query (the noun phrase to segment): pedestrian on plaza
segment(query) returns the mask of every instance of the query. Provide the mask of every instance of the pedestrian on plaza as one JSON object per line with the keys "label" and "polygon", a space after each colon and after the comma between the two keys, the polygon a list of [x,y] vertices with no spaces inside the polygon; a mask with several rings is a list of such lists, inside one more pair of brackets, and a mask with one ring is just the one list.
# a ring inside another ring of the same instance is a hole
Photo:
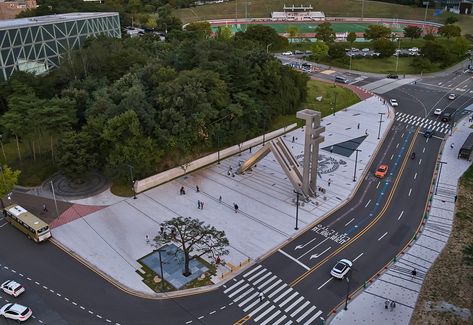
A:
{"label": "pedestrian on plaza", "polygon": [[43,204],[43,210],[44,214],[46,212],[48,212],[48,210],[46,204]]}
{"label": "pedestrian on plaza", "polygon": [[149,241],[149,236],[147,235],[145,235],[145,239],[147,244],[149,244],[150,240]]}
{"label": "pedestrian on plaza", "polygon": [[201,209],[202,211],[204,207],[204,203],[202,200],[201,202]]}
{"label": "pedestrian on plaza", "polygon": [[330,153],[333,153],[333,146],[331,146],[330,149]]}
{"label": "pedestrian on plaza", "polygon": [[387,311],[390,302],[391,301],[387,300],[385,302],[385,308]]}
{"label": "pedestrian on plaza", "polygon": [[328,180],[328,186],[330,187],[332,181],[330,177]]}
{"label": "pedestrian on plaza", "polygon": [[411,273],[413,275],[411,276],[416,276],[417,275],[417,271],[416,268],[414,268]]}
{"label": "pedestrian on plaza", "polygon": [[456,203],[457,199],[457,195],[455,195],[454,199],[454,203]]}
{"label": "pedestrian on plaza", "polygon": [[220,194],[219,199],[219,203],[222,203],[222,196]]}
{"label": "pedestrian on plaza", "polygon": [[365,136],[368,136],[368,129],[366,129],[365,132]]}
{"label": "pedestrian on plaza", "polygon": [[472,122],[473,120],[473,115],[470,115],[469,118],[469,122]]}
{"label": "pedestrian on plaza", "polygon": [[176,231],[173,227],[173,229],[171,229],[171,237],[174,241],[176,238]]}
{"label": "pedestrian on plaza", "polygon": [[359,131],[360,127],[360,123],[357,124],[357,128]]}
{"label": "pedestrian on plaza", "polygon": [[236,213],[237,213],[239,208],[237,204],[235,203],[233,203],[234,207],[235,214]]}
{"label": "pedestrian on plaza", "polygon": [[201,202],[199,199],[197,203],[198,203],[197,206],[199,210],[201,207]]}
{"label": "pedestrian on plaza", "polygon": [[200,190],[198,185],[196,185],[196,192],[200,192]]}
{"label": "pedestrian on plaza", "polygon": [[161,225],[160,230],[161,234],[165,233],[164,232],[164,227],[162,226]]}
{"label": "pedestrian on plaza", "polygon": [[394,311],[392,310],[396,307],[396,303],[393,301],[391,301],[390,306],[390,311]]}
{"label": "pedestrian on plaza", "polygon": [[183,185],[180,189],[180,195],[183,195],[184,189]]}
{"label": "pedestrian on plaza", "polygon": [[454,143],[453,143],[450,145],[451,149],[455,148],[454,147]]}
{"label": "pedestrian on plaza", "polygon": [[264,298],[264,295],[261,291],[259,295],[260,302],[262,302]]}
{"label": "pedestrian on plaza", "polygon": [[294,144],[295,140],[295,137],[293,135],[292,137],[292,141]]}

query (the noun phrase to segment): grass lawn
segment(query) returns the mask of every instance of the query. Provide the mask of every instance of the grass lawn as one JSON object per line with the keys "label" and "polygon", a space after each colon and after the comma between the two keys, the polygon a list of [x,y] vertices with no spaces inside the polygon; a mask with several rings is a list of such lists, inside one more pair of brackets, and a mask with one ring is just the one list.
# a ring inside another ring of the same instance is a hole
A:
{"label": "grass lawn", "polygon": [[426,303],[432,302],[433,307],[443,301],[454,305],[460,308],[466,308],[473,311],[473,266],[465,264],[463,250],[468,245],[473,243],[473,168],[471,165],[460,181],[460,184],[455,217],[451,234],[446,247],[439,256],[427,274],[423,285],[411,320],[411,324],[471,324],[471,316],[469,320],[463,319],[446,310],[442,311],[432,311],[425,308]]}
{"label": "grass lawn", "polygon": [[[336,107],[335,112],[350,106],[360,101],[357,95],[348,89],[334,84],[313,80],[308,81],[308,96],[303,108],[309,108],[321,112],[322,117],[328,116],[334,112],[333,107],[334,109],[335,98],[336,96]],[[321,101],[316,100],[317,97],[322,97]]]}
{"label": "grass lawn", "polygon": [[[377,73],[387,73],[396,71],[396,57],[393,56],[388,58],[362,58],[352,59],[352,68],[353,70]],[[410,65],[415,57],[400,57],[397,70],[399,75],[406,74],[418,74],[421,72]],[[349,63],[346,63],[338,61],[331,61],[326,63],[335,66],[345,68],[349,68]],[[429,72],[440,71],[441,69],[436,66],[431,70],[423,72]]]}

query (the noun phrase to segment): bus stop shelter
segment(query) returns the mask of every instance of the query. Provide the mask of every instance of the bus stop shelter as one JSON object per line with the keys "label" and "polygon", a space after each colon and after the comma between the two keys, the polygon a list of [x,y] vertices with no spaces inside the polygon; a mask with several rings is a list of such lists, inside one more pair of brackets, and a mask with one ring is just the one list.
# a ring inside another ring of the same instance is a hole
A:
{"label": "bus stop shelter", "polygon": [[473,157],[473,133],[470,133],[469,135],[462,146],[459,151],[458,158],[461,158],[466,159],[469,161],[471,161]]}

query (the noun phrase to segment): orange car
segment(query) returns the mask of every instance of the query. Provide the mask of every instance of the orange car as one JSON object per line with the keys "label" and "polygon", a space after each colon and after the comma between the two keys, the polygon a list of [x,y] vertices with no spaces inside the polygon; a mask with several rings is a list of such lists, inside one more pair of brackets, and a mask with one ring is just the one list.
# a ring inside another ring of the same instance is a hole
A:
{"label": "orange car", "polygon": [[386,175],[388,170],[388,166],[383,164],[376,169],[375,176],[379,178],[384,178]]}

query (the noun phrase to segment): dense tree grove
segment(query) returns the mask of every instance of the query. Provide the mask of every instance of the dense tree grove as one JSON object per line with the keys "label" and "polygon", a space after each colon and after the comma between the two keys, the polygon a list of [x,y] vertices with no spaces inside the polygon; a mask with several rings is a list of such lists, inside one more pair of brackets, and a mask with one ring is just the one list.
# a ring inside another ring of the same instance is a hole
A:
{"label": "dense tree grove", "polygon": [[[207,26],[193,26],[190,31],[179,31],[179,41],[175,39],[165,42],[153,37],[115,39],[102,37],[88,40],[83,48],[72,52],[65,57],[60,67],[43,77],[18,72],[6,83],[0,85],[0,131],[14,143],[27,144],[33,153],[51,152],[54,161],[70,178],[78,180],[90,169],[106,171],[111,175],[125,180],[128,176],[128,167],[132,166],[136,178],[142,178],[168,167],[184,164],[192,156],[215,150],[220,146],[239,143],[262,133],[274,117],[286,114],[294,114],[305,100],[307,76],[283,65],[266,51],[269,44],[276,48],[285,42],[277,34],[257,26],[232,38],[207,38]],[[38,140],[47,138],[48,147]]]}

